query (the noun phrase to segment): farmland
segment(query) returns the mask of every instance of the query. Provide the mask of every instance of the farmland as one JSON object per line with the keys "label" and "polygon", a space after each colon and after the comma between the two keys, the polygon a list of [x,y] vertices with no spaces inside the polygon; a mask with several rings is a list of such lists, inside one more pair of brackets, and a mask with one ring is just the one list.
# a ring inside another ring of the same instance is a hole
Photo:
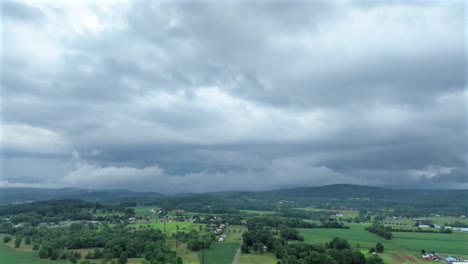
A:
{"label": "farmland", "polygon": [[[17,250],[3,243],[0,243],[0,263],[7,263],[42,264],[64,264],[68,262],[64,261],[60,261],[44,260],[39,259],[37,252],[28,251],[24,250]],[[0,235],[0,239],[3,239],[4,235]]]}
{"label": "farmland", "polygon": [[277,260],[274,254],[270,253],[264,253],[260,254],[240,254],[237,263],[240,264],[276,264]]}
{"label": "farmland", "polygon": [[350,229],[298,229],[305,239],[304,242],[312,244],[324,243],[335,237],[339,237],[346,238],[353,247],[364,250],[374,246],[379,242],[383,244],[385,248],[385,253],[380,255],[389,263],[399,263],[395,258],[395,254],[407,254],[417,258],[420,254],[421,249],[447,254],[455,254],[459,256],[468,256],[468,250],[467,245],[468,237],[468,233],[455,231],[451,234],[402,232],[395,232],[392,240],[386,240],[363,229],[369,224],[349,224]]}

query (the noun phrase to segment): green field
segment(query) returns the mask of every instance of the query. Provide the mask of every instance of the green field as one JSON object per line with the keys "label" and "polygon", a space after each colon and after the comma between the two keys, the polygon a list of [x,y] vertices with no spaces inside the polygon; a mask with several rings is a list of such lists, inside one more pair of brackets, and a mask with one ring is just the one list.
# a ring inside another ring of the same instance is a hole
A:
{"label": "green field", "polygon": [[137,207],[130,207],[135,210],[135,214],[137,217],[140,216],[144,215],[147,216],[153,216],[153,218],[155,214],[150,212],[149,210],[154,209],[156,212],[159,208],[156,206],[141,206]]}
{"label": "green field", "polygon": [[204,263],[209,264],[231,264],[235,254],[239,246],[240,242],[214,242],[209,250],[205,250],[205,252],[201,251],[197,252],[201,263],[203,263],[202,258],[204,254],[205,261]]}
{"label": "green field", "polygon": [[357,248],[359,244],[359,248],[365,248],[367,249],[373,246],[378,242],[382,243],[386,249],[398,249],[394,244],[383,238],[375,235],[363,229],[369,225],[367,224],[349,224],[350,229],[333,229],[325,228],[303,229],[298,229],[300,233],[304,235],[304,242],[311,244],[322,244],[329,241],[335,237],[347,239],[351,246]]}
{"label": "green field", "polygon": [[381,256],[389,263],[400,263],[394,255],[397,254],[414,256],[418,260],[421,249],[428,251],[434,251],[438,253],[449,254],[455,255],[461,257],[466,257],[468,254],[468,232],[455,232],[451,234],[429,233],[393,232],[394,238],[390,240],[386,240],[363,229],[369,224],[349,224],[350,229],[298,229],[304,236],[306,243],[315,244],[321,244],[329,241],[334,237],[340,237],[348,240],[352,247],[361,249],[365,251],[379,242],[383,244],[385,248],[385,253]]}
{"label": "green field", "polygon": [[423,249],[440,253],[459,255],[468,255],[468,232],[455,232],[451,234],[427,233],[420,233],[398,232],[393,232],[394,236],[394,240],[401,246],[409,251],[419,251]]}
{"label": "green field", "polygon": [[186,244],[180,244],[179,247],[176,247],[176,243],[172,241],[171,242],[171,249],[175,251],[176,251],[178,257],[179,255],[182,259],[184,264],[199,264],[199,261],[197,252],[192,251],[188,249],[187,248]]}
{"label": "green field", "polygon": [[264,253],[262,254],[240,254],[238,258],[237,264],[276,264],[278,260],[276,258],[274,254],[270,253]]}
{"label": "green field", "polygon": [[[3,236],[5,235],[0,235],[1,242],[0,243],[0,263],[31,264],[64,264],[68,262],[62,261],[43,260],[39,258],[37,252],[22,250],[16,250],[7,245],[3,243]],[[9,243],[12,244],[12,242]]]}

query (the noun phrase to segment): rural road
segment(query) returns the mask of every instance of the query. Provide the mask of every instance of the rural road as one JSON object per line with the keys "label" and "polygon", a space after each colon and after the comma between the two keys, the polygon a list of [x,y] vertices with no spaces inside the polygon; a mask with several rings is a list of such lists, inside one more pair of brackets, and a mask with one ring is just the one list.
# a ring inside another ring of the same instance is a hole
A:
{"label": "rural road", "polygon": [[238,249],[237,250],[232,262],[232,264],[236,264],[237,260],[241,250],[241,247],[243,243],[242,239],[241,238],[241,243]]}

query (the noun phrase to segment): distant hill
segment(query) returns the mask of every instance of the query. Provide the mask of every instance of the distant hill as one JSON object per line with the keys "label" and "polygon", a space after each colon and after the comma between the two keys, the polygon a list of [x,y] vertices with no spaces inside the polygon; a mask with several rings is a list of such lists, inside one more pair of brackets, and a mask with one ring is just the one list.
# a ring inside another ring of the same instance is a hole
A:
{"label": "distant hill", "polygon": [[356,185],[346,184],[336,184],[332,185],[329,185],[317,187],[306,187],[286,189],[277,190],[264,192],[265,195],[269,195],[277,197],[292,198],[389,198],[397,196],[402,194],[402,191],[376,187]]}
{"label": "distant hill", "polygon": [[134,192],[126,190],[95,190],[72,188],[51,189],[37,188],[0,188],[0,204],[14,203],[19,202],[48,200],[55,199],[63,199],[67,198],[74,199],[79,199],[91,201],[109,201],[120,198],[127,198],[144,196],[147,197],[159,197],[163,195],[155,192]]}
{"label": "distant hill", "polygon": [[30,201],[37,201],[55,199],[63,199],[67,198],[91,201],[116,202],[136,200],[141,201],[147,201],[156,198],[185,197],[189,198],[203,196],[231,199],[241,199],[276,200],[282,199],[287,200],[302,200],[322,198],[333,198],[338,199],[359,198],[378,199],[400,201],[418,201],[425,198],[426,202],[432,200],[435,204],[439,200],[453,200],[464,201],[468,200],[468,190],[425,190],[393,189],[377,187],[347,184],[336,184],[317,187],[305,187],[275,190],[269,191],[247,192],[227,192],[196,194],[188,194],[166,195],[154,192],[136,192],[125,190],[95,190],[72,188],[52,189],[30,188],[0,188],[0,204]]}

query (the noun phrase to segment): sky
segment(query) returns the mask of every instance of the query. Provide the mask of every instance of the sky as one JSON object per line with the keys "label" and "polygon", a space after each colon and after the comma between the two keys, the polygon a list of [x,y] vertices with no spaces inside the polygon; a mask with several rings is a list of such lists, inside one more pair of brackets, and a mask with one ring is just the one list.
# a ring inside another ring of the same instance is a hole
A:
{"label": "sky", "polygon": [[468,188],[468,155],[466,62],[467,6],[461,1],[169,1],[6,1],[1,1],[0,187],[27,187],[107,189],[122,189],[168,193],[209,192],[239,190],[265,190],[344,183],[399,188]]}

